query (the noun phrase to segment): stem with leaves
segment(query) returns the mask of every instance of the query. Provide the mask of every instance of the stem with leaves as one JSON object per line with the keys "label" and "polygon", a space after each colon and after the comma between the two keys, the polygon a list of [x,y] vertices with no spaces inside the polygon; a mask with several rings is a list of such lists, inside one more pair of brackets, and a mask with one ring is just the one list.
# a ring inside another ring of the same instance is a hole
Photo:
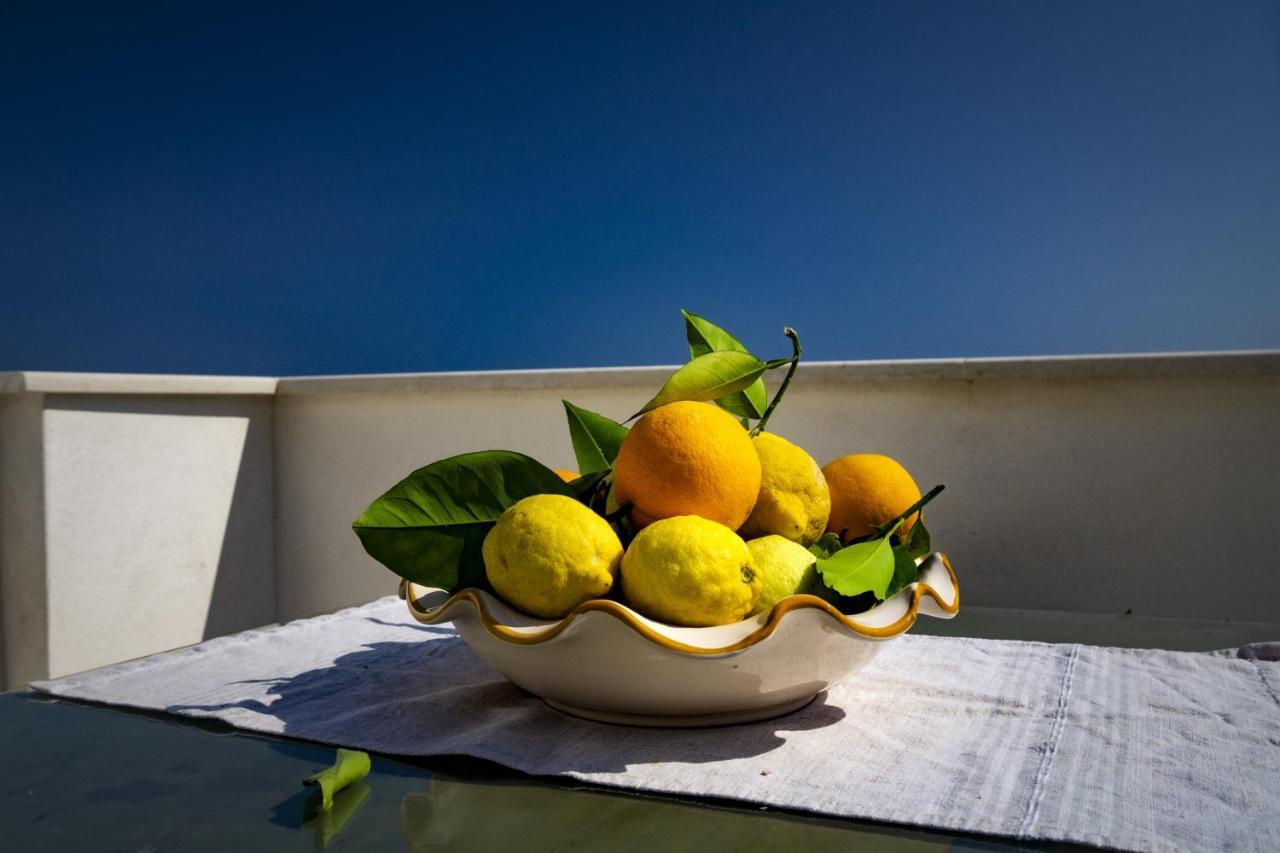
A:
{"label": "stem with leaves", "polygon": [[897,516],[879,527],[877,532],[881,535],[887,535],[896,529],[897,523],[908,518],[921,509],[945,489],[945,484],[940,484],[934,487],[917,501]]}
{"label": "stem with leaves", "polygon": [[793,347],[793,356],[789,359],[768,363],[770,368],[778,367],[784,364],[789,364],[788,370],[780,386],[755,427],[750,433],[753,437],[763,432],[769,418],[781,400],[798,366],[802,353],[802,349],[798,335],[792,327],[784,327],[784,334],[791,340]]}

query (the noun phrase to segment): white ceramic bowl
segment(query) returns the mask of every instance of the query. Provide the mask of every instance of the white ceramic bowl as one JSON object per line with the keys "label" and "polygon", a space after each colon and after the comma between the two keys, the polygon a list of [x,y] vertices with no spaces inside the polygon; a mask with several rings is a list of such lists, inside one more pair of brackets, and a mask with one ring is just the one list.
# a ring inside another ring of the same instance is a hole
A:
{"label": "white ceramic bowl", "polygon": [[545,620],[525,615],[483,590],[467,589],[451,594],[403,582],[400,591],[417,622],[433,624],[452,621],[467,645],[505,677],[563,712],[601,721],[645,725],[684,726],[714,725],[765,719],[801,708],[829,685],[845,679],[865,666],[877,653],[881,643],[906,632],[920,614],[947,619],[959,612],[959,589],[954,573],[944,554],[933,554],[921,561],[918,581],[865,613],[847,617],[815,595],[795,595],[782,599],[772,610],[733,624],[703,628],[676,627],[650,620],[615,600],[586,601],[561,620]]}

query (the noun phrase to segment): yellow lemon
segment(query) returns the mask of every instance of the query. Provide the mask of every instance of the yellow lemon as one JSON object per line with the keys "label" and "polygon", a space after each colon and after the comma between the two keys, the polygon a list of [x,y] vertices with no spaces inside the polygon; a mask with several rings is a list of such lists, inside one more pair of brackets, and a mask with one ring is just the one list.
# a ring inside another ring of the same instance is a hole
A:
{"label": "yellow lemon", "polygon": [[740,532],[745,537],[760,537],[775,534],[806,546],[816,541],[825,530],[831,509],[831,497],[824,475],[815,460],[801,448],[774,434],[765,432],[755,437],[753,443],[761,462],[762,473],[760,489],[754,508]]}
{"label": "yellow lemon", "polygon": [[759,595],[760,581],[751,563],[751,554],[745,542],[726,526],[700,517],[691,515],[668,518],[653,523],[637,534],[622,559],[621,580],[624,598],[637,611],[655,620],[684,626],[712,626],[740,621],[750,613]]}
{"label": "yellow lemon", "polygon": [[799,593],[816,593],[815,585],[820,585],[815,566],[816,558],[804,547],[780,535],[769,535],[747,541],[747,545],[752,557],[752,564],[761,580],[761,595],[752,611],[752,615],[771,610],[778,601],[787,596]]}
{"label": "yellow lemon", "polygon": [[604,519],[579,502],[563,495],[545,494],[524,498],[506,510],[486,536],[482,545],[482,554],[488,579],[496,592],[511,605],[534,616],[551,619],[560,618],[584,601],[605,595],[612,588],[624,550],[615,532]]}
{"label": "yellow lemon", "polygon": [[[902,513],[922,496],[919,488],[904,467],[892,458],[877,454],[852,454],[834,460],[822,469],[830,490],[831,511],[826,530],[845,536],[845,540],[869,534],[877,527]],[[917,512],[903,523],[900,534],[905,537],[917,517]]]}
{"label": "yellow lemon", "polygon": [[748,518],[760,489],[761,463],[745,428],[729,413],[709,403],[681,401],[660,407],[641,417],[622,442],[614,467],[614,495],[618,505],[632,504],[632,518],[639,528],[669,516],[697,515],[736,530]]}

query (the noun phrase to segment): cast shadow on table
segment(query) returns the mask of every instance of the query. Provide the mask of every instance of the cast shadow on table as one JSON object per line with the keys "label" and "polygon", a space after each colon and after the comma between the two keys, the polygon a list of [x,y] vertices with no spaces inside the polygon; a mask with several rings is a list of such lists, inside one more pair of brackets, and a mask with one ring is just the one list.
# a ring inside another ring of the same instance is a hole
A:
{"label": "cast shadow on table", "polygon": [[[334,659],[334,663],[284,678],[236,683],[261,686],[262,696],[222,704],[172,705],[166,709],[174,714],[218,717],[246,728],[259,728],[296,738],[350,746],[393,755],[467,755],[490,760],[532,774],[620,772],[637,763],[705,763],[767,754],[786,743],[786,733],[826,728],[845,717],[843,710],[828,704],[825,691],[802,710],[769,721],[701,729],[645,729],[591,722],[564,715],[509,682],[488,667],[450,630],[430,626],[396,625],[406,631],[431,635],[431,639],[375,642]],[[244,710],[279,722],[274,724],[243,714]]]}

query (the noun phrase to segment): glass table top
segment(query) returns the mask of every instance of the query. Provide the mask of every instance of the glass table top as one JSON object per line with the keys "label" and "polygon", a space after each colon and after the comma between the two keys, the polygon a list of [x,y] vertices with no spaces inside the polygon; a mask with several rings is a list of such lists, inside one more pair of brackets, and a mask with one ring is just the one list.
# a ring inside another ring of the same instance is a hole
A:
{"label": "glass table top", "polygon": [[[485,761],[461,757],[405,759],[373,755],[373,772],[361,783],[337,795],[332,812],[318,813],[316,789],[301,787],[301,779],[333,763],[334,751],[330,747],[234,731],[218,723],[59,701],[18,692],[0,695],[0,727],[6,747],[0,782],[0,833],[4,849],[51,851],[361,850],[696,851],[1031,849],[1014,841],[765,809],[752,804],[691,798],[673,799],[527,776]],[[971,608],[951,623],[922,619],[934,633],[1202,650],[1280,638],[1275,625],[1168,619],[1159,620]],[[1074,849],[1067,845],[1034,844],[1034,849]]]}

